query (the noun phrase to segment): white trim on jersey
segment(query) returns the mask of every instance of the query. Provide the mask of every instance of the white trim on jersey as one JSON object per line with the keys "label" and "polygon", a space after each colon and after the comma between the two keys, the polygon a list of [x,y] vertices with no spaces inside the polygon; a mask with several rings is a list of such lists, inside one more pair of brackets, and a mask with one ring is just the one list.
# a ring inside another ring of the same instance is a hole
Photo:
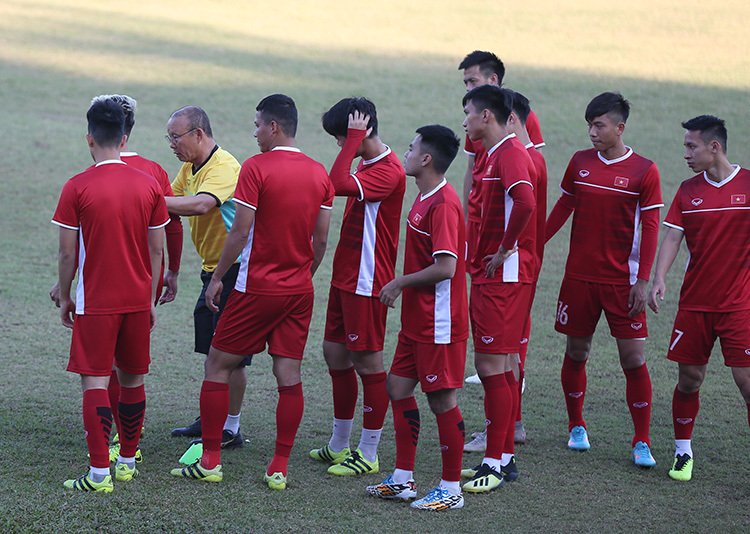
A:
{"label": "white trim on jersey", "polygon": [[434,258],[436,256],[440,254],[444,254],[449,255],[458,259],[458,255],[454,252],[449,250],[437,250],[432,253],[432,257]]}
{"label": "white trim on jersey", "polygon": [[532,147],[536,147],[535,146],[533,142],[534,141],[531,141],[525,145],[524,146],[527,150]]}
{"label": "white trim on jersey", "polygon": [[561,186],[560,185],[560,189],[563,194],[570,196],[575,196],[574,194],[567,191]]}
{"label": "white trim on jersey", "polygon": [[[502,265],[502,282],[519,282],[519,272],[520,268],[519,263],[519,253],[516,251],[507,258]],[[512,211],[514,203],[513,199],[508,195],[506,190],[505,197],[505,213],[504,230],[507,231],[508,224]],[[517,244],[517,240],[514,245],[514,248]]]}
{"label": "white trim on jersey", "polygon": [[635,210],[634,223],[634,228],[633,241],[631,247],[631,251],[628,259],[629,275],[629,281],[631,286],[637,282],[637,276],[639,268],[639,264],[640,228],[641,210],[638,205]]}
{"label": "white trim on jersey", "polygon": [[670,223],[666,221],[663,221],[663,224],[668,227],[671,228],[678,230],[684,233],[684,228],[674,224]]}
{"label": "white trim on jersey", "polygon": [[50,222],[55,225],[71,230],[77,231],[81,228],[67,225],[53,219]]}
{"label": "white trim on jersey", "polygon": [[421,195],[420,196],[420,201],[423,201],[431,196],[441,189],[446,185],[447,185],[447,181],[445,177],[443,177],[442,181],[432,190],[425,194]]}
{"label": "white trim on jersey", "polygon": [[333,209],[333,206],[328,206],[322,205],[321,204],[320,209],[331,210]]}
{"label": "white trim on jersey", "polygon": [[106,160],[99,162],[95,164],[95,168],[106,164],[121,164],[126,165],[126,163],[118,159],[109,159],[111,160]]}
{"label": "white trim on jersey", "polygon": [[254,222],[250,229],[246,243],[244,246],[240,256],[240,267],[236,281],[235,288],[237,291],[246,292],[250,255],[251,255],[254,238],[254,232],[255,222]]}
{"label": "white trim on jersey", "polygon": [[449,344],[451,341],[451,332],[452,328],[451,317],[451,279],[445,279],[435,284],[434,325],[434,344]]}
{"label": "white trim on jersey", "polygon": [[120,157],[131,157],[136,156],[139,154],[136,152],[126,151],[128,152],[120,152]]}
{"label": "white trim on jersey", "polygon": [[423,235],[430,237],[432,235],[424,231],[420,230],[413,226],[409,220],[407,218],[407,225],[413,230]]}
{"label": "white trim on jersey", "polygon": [[277,146],[273,148],[272,147],[271,151],[277,151],[275,150],[294,152],[301,153],[300,149],[296,147],[286,146]]}
{"label": "white trim on jersey", "polygon": [[153,226],[148,226],[149,231],[150,230],[153,230],[165,227],[169,223],[171,219],[169,217],[165,222],[159,225]]}
{"label": "white trim on jersey", "polygon": [[653,209],[664,207],[664,206],[663,202],[662,204],[658,204],[644,207],[640,207],[641,211],[647,211]]}
{"label": "white trim on jersey", "polygon": [[363,225],[362,244],[357,284],[355,294],[369,297],[372,296],[376,261],[375,256],[377,235],[376,228],[378,213],[381,202],[371,202],[365,201],[365,209]]}
{"label": "white trim on jersey", "polygon": [[634,153],[631,147],[625,146],[627,150],[624,155],[618,158],[611,160],[607,160],[601,153],[597,151],[597,155],[600,160],[606,165],[610,165],[618,163],[623,161],[629,158]]}
{"label": "white trim on jersey", "polygon": [[638,196],[641,194],[638,192],[634,192],[603,186],[589,183],[580,181],[574,181],[574,184],[592,187],[625,194],[633,196]]}
{"label": "white trim on jersey", "polygon": [[488,150],[488,157],[506,141],[517,136],[515,133],[511,133],[502,139],[496,144]]}
{"label": "white trim on jersey", "polygon": [[257,211],[257,207],[253,205],[233,197],[231,200],[235,203],[246,207],[251,209],[255,211]]}
{"label": "white trim on jersey", "polygon": [[358,188],[359,192],[359,197],[356,199],[359,201],[363,201],[365,197],[364,194],[363,188],[361,184],[361,183],[356,176],[356,173],[352,173],[349,177],[353,178]]}
{"label": "white trim on jersey", "polygon": [[471,152],[467,151],[469,150],[464,149],[464,153],[468,156],[472,156],[473,157],[477,154],[473,152]]}
{"label": "white trim on jersey", "polygon": [[384,146],[386,146],[386,150],[377,156],[369,160],[362,160],[362,164],[365,166],[370,165],[379,161],[387,156],[392,152],[391,148],[387,145]]}
{"label": "white trim on jersey", "polygon": [[542,148],[546,146],[546,143],[544,142],[540,142],[542,143],[535,144],[534,147],[538,149]]}
{"label": "white trim on jersey", "polygon": [[744,210],[750,210],[750,206],[738,206],[734,207],[714,208],[707,209],[695,210],[687,210],[680,212],[683,214],[701,213],[708,212],[719,212],[723,211]]}
{"label": "white trim on jersey", "polygon": [[731,181],[738,173],[741,168],[738,164],[732,164],[734,170],[728,177],[723,180],[719,182],[715,182],[709,179],[706,171],[703,172],[704,180],[710,185],[714,187],[719,188]]}
{"label": "white trim on jersey", "polygon": [[84,270],[86,258],[86,251],[83,236],[82,228],[79,232],[79,255],[78,260],[79,264],[78,271],[78,280],[76,288],[76,307],[75,311],[76,315],[83,315],[85,312],[85,302],[84,279]]}
{"label": "white trim on jersey", "polygon": [[512,184],[508,187],[506,191],[508,192],[514,187],[517,185],[522,184],[524,183],[529,185],[532,189],[533,190],[534,188],[532,183],[528,181],[524,180],[520,180]]}

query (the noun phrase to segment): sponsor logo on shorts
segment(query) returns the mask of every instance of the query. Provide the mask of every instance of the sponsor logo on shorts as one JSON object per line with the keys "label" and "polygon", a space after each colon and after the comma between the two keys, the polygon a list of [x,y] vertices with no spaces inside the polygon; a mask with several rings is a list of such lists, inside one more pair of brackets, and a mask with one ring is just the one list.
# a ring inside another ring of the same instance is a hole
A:
{"label": "sponsor logo on shorts", "polygon": [[483,343],[487,344],[491,344],[494,340],[494,338],[489,336],[482,336],[481,339]]}
{"label": "sponsor logo on shorts", "polygon": [[750,347],[749,349],[745,349],[745,351],[744,351],[746,355],[750,356]]}
{"label": "sponsor logo on shorts", "polygon": [[441,444],[440,446],[440,450],[443,451],[443,452],[448,451],[449,447],[446,445]]}
{"label": "sponsor logo on shorts", "polygon": [[691,201],[691,202],[694,206],[698,206],[703,203],[703,199],[699,198],[693,198]]}
{"label": "sponsor logo on shorts", "polygon": [[368,413],[372,412],[373,410],[373,408],[369,406],[365,405],[363,405],[363,412]]}
{"label": "sponsor logo on shorts", "polygon": [[637,323],[631,323],[631,328],[635,330],[640,330],[643,326],[643,324],[639,322],[635,322]]}
{"label": "sponsor logo on shorts", "polygon": [[579,176],[584,178],[588,176],[589,176],[590,172],[589,171],[585,169],[580,169],[578,175],[579,173]]}
{"label": "sponsor logo on shorts", "polygon": [[429,383],[433,383],[438,380],[438,376],[433,374],[430,374],[425,377],[426,379]]}
{"label": "sponsor logo on shorts", "polygon": [[576,392],[572,392],[568,393],[568,396],[574,398],[578,399],[584,395],[584,392],[580,391]]}
{"label": "sponsor logo on shorts", "polygon": [[521,339],[520,344],[527,344],[529,340],[530,339],[526,338],[527,337]]}
{"label": "sponsor logo on shorts", "polygon": [[359,335],[355,333],[351,333],[347,336],[349,340],[349,341],[353,342],[358,340],[359,336]]}
{"label": "sponsor logo on shorts", "polygon": [[623,188],[627,188],[629,182],[629,178],[618,176],[616,176],[614,180],[614,186]]}
{"label": "sponsor logo on shorts", "polygon": [[744,194],[733,194],[731,197],[731,204],[734,205],[742,205],[746,204],[746,195]]}
{"label": "sponsor logo on shorts", "polygon": [[422,219],[422,215],[418,213],[416,213],[413,217],[413,222],[415,225],[419,225]]}
{"label": "sponsor logo on shorts", "polygon": [[485,419],[485,425],[486,427],[491,425],[492,424],[491,420],[487,419]]}
{"label": "sponsor logo on shorts", "polygon": [[639,401],[641,402],[636,402],[632,404],[633,407],[638,408],[644,408],[650,405],[648,404],[650,403],[643,401]]}
{"label": "sponsor logo on shorts", "polygon": [[693,420],[693,418],[678,418],[676,419],[677,423],[678,423],[682,425],[686,425],[692,422]]}

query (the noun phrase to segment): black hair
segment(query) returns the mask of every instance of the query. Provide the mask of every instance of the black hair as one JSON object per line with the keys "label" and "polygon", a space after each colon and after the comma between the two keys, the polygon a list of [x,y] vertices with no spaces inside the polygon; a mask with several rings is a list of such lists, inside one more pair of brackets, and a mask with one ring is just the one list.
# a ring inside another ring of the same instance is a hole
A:
{"label": "black hair", "polygon": [[272,94],[262,99],[257,106],[256,109],[261,115],[264,121],[268,122],[275,121],[281,128],[285,135],[289,137],[295,137],[298,123],[298,112],[294,101],[291,97],[281,94]]}
{"label": "black hair", "polygon": [[186,106],[179,109],[172,114],[172,117],[184,116],[187,120],[189,129],[197,129],[199,128],[204,131],[207,136],[213,138],[212,130],[208,116],[204,110],[197,106]]}
{"label": "black hair", "polygon": [[463,104],[464,108],[470,101],[477,110],[489,109],[500,124],[505,124],[507,121],[513,108],[513,91],[495,86],[489,85],[485,85],[476,87],[465,94],[463,98]]}
{"label": "black hair", "polygon": [[585,118],[587,122],[591,122],[597,117],[607,114],[614,114],[625,124],[629,116],[630,104],[619,92],[605,92],[595,97],[594,97],[588,105],[585,112]]}
{"label": "black hair", "polygon": [[120,145],[124,132],[124,113],[121,107],[117,103],[107,100],[94,102],[88,110],[86,115],[88,123],[88,132],[94,139],[97,145],[108,148],[117,147]]}
{"label": "black hair", "polygon": [[479,66],[480,71],[487,77],[494,73],[498,78],[498,83],[502,84],[505,72],[505,68],[503,63],[493,52],[476,50],[467,55],[459,65],[458,70],[463,70],[475,66]]}
{"label": "black hair", "polygon": [[367,127],[372,129],[370,137],[376,136],[378,132],[377,112],[374,103],[368,99],[363,97],[352,97],[342,99],[334,105],[326,112],[322,116],[322,125],[325,131],[332,136],[346,137],[348,129],[348,118],[354,111],[358,111],[365,115],[369,115],[369,121]]}
{"label": "black hair", "polygon": [[518,117],[522,125],[525,125],[531,111],[529,100],[522,94],[514,90],[513,95],[513,101],[512,108]]}
{"label": "black hair", "polygon": [[457,155],[460,145],[460,140],[451,129],[441,125],[434,124],[420,127],[415,132],[421,136],[421,145],[422,151],[428,153],[432,156],[433,166],[436,172],[443,174],[445,173]]}
{"label": "black hair", "polygon": [[728,136],[725,121],[715,116],[709,115],[701,115],[681,123],[682,127],[689,131],[698,131],[703,141],[707,143],[713,140],[717,140],[726,154]]}

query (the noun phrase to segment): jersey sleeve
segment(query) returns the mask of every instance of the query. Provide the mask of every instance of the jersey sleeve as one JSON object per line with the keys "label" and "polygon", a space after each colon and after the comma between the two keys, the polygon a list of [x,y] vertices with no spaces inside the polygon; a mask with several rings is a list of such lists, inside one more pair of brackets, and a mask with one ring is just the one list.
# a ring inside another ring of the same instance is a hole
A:
{"label": "jersey sleeve", "polygon": [[154,205],[148,224],[149,229],[155,229],[165,227],[170,222],[170,218],[166,206],[163,193],[162,195],[160,191],[155,191],[154,195],[155,199]]}
{"label": "jersey sleeve", "polygon": [[540,148],[546,146],[546,144],[543,138],[540,123],[538,117],[532,109],[527,119],[526,126],[529,137],[533,143],[536,148]]}
{"label": "jersey sleeve", "polygon": [[575,196],[575,183],[574,185],[575,177],[575,155],[569,162],[565,172],[560,186],[562,193],[571,196]]}
{"label": "jersey sleeve", "polygon": [[516,186],[520,184],[527,184],[533,190],[534,181],[529,172],[529,164],[528,155],[524,152],[514,151],[512,152],[508,151],[508,157],[499,158],[498,162],[500,166],[499,173],[502,178],[502,182],[505,189],[509,192]]}
{"label": "jersey sleeve", "polygon": [[361,192],[360,200],[375,202],[383,200],[390,196],[400,186],[404,176],[402,168],[392,165],[388,162],[383,161],[373,165],[367,166],[357,171],[352,177],[357,183]]}
{"label": "jersey sleeve", "polygon": [[470,139],[466,134],[464,145],[464,151],[467,155],[471,156],[475,156],[475,152],[472,141]]}
{"label": "jersey sleeve", "polygon": [[324,174],[325,180],[326,188],[324,196],[323,201],[320,206],[321,209],[332,210],[334,201],[335,191],[333,185],[327,175]]}
{"label": "jersey sleeve", "polygon": [[242,164],[236,188],[234,192],[234,202],[254,210],[258,208],[259,195],[261,187],[262,178],[252,157]]}
{"label": "jersey sleeve", "polygon": [[663,224],[667,226],[684,232],[684,225],[682,215],[682,208],[680,204],[681,188],[679,188],[673,200]]}
{"label": "jersey sleeve", "polygon": [[644,176],[639,204],[642,211],[663,207],[664,205],[662,198],[660,182],[660,175],[656,165],[653,163]]}
{"label": "jersey sleeve", "polygon": [[157,180],[162,190],[163,196],[175,196],[171,185],[169,181],[168,174],[161,166],[155,163],[154,166],[154,176]]}
{"label": "jersey sleeve", "polygon": [[232,198],[234,194],[238,178],[237,173],[234,166],[230,165],[229,162],[223,162],[209,169],[196,194],[208,194],[214,197],[217,202],[217,206],[219,206]]}
{"label": "jersey sleeve", "polygon": [[56,210],[53,216],[52,223],[64,228],[77,231],[80,227],[80,221],[78,208],[77,193],[74,183],[70,180],[63,186]]}
{"label": "jersey sleeve", "polygon": [[441,254],[448,254],[458,259],[459,255],[459,224],[461,224],[461,216],[457,207],[451,205],[446,203],[441,203],[434,206],[431,211],[430,220],[430,230],[432,242],[432,257]]}

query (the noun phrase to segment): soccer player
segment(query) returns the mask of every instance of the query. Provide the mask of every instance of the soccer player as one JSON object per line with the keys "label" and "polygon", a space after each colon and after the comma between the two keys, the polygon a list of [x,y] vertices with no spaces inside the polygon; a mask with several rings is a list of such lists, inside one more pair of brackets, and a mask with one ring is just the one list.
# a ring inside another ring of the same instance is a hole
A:
{"label": "soccer player", "polygon": [[562,194],[546,221],[546,240],[550,240],[573,212],[570,248],[557,306],[555,329],[566,335],[566,350],[561,373],[561,379],[569,420],[569,449],[583,451],[590,448],[583,408],[586,389],[586,363],[589,357],[593,334],[602,311],[606,316],[612,336],[616,339],[620,362],[626,379],[626,398],[635,429],[631,459],[639,467],[654,467],[655,461],[650,450],[649,432],[652,395],[652,386],[644,355],[645,340],[648,335],[645,310],[648,282],[657,246],[659,209],[663,207],[658,169],[653,162],[637,154],[623,142],[623,135],[630,108],[628,101],[619,93],[605,92],[593,98],[584,111],[593,148],[576,152],[570,160],[561,183]]}
{"label": "soccer player", "polygon": [[691,445],[693,427],[699,411],[699,391],[706,374],[707,365],[716,337],[720,339],[725,365],[731,368],[733,377],[747,406],[750,425],[750,273],[747,267],[750,263],[750,171],[729,162],[727,155],[727,132],[724,121],[714,116],[702,115],[682,123],[686,131],[684,136],[685,160],[692,171],[697,174],[680,185],[664,222],[667,227],[658,255],[652,287],[649,296],[649,306],[657,313],[666,291],[665,279],[684,237],[690,255],[680,294],[679,305],[668,351],[668,359],[677,362],[679,373],[673,396],[672,409],[675,440],[675,457],[668,475],[674,480],[689,481],[692,477],[694,455]]}
{"label": "soccer player", "polygon": [[436,416],[442,457],[442,479],[439,485],[411,504],[413,508],[429,510],[444,510],[463,507],[464,501],[459,483],[464,434],[463,418],[457,403],[457,389],[462,387],[468,334],[465,274],[465,233],[459,197],[444,175],[458,151],[461,142],[450,129],[437,124],[419,128],[404,157],[405,173],[413,177],[420,192],[408,214],[404,268],[404,274],[387,283],[380,292],[380,301],[391,307],[403,291],[402,325],[395,354],[388,377],[388,390],[392,403],[396,441],[396,469],[380,484],[366,487],[369,494],[386,499],[409,500],[417,496],[413,474],[420,424],[420,418],[414,391],[418,383],[426,394],[430,408]]}
{"label": "soccer player", "polygon": [[476,274],[472,277],[470,311],[475,351],[475,366],[485,391],[485,411],[487,439],[485,456],[477,468],[464,470],[461,475],[472,477],[462,488],[471,493],[489,492],[503,486],[505,480],[512,481],[519,477],[514,455],[506,451],[509,433],[513,433],[518,403],[519,355],[522,336],[528,317],[534,281],[537,273],[535,198],[534,193],[536,171],[527,150],[511,130],[513,92],[489,84],[471,90],[464,97],[464,128],[471,141],[480,140],[487,154],[482,181],[482,211],[475,250],[470,260]]}
{"label": "soccer player", "polygon": [[[168,121],[166,139],[178,159],[184,162],[172,184],[175,196],[166,198],[167,207],[171,215],[188,217],[192,240],[202,261],[201,281],[202,289],[195,306],[193,314],[194,322],[195,352],[207,355],[219,317],[234,284],[239,270],[239,261],[238,257],[224,274],[224,288],[219,305],[219,311],[212,311],[206,305],[205,292],[217,264],[235,215],[235,204],[231,201],[237,182],[240,165],[230,153],[220,147],[214,139],[209,118],[204,110],[196,106],[186,106],[174,112]],[[230,381],[230,405],[222,436],[222,447],[227,448],[236,448],[244,446],[240,428],[241,408],[247,381],[244,366],[250,365],[252,357],[248,357],[241,366],[233,370]],[[192,424],[172,430],[172,436],[200,437],[201,433],[201,423],[198,417]],[[165,277],[166,286],[177,288],[177,273],[168,271]]]}
{"label": "soccer player", "polygon": [[[64,186],[52,222],[59,227],[59,262],[60,314],[63,325],[73,330],[68,371],[80,374],[83,393],[83,418],[91,466],[88,474],[64,482],[68,489],[108,493],[113,491],[108,445],[113,416],[107,388],[113,366],[118,368],[121,391],[117,408],[121,417],[131,422],[129,429],[120,429],[121,449],[115,467],[116,480],[129,481],[138,474],[135,461],[145,409],[144,375],[148,373],[150,332],[156,320],[154,305],[156,299],[165,227],[169,221],[162,191],[153,178],[124,164],[118,157],[125,139],[123,110],[117,103],[105,100],[93,102],[87,113],[88,131],[86,138],[95,165],[70,179]],[[78,279],[75,303],[69,294],[78,261]]]}
{"label": "soccer player", "polygon": [[[331,169],[330,177],[337,195],[348,197],[333,265],[323,348],[332,382],[334,411],[332,436],[324,447],[310,450],[310,458],[334,464],[328,468],[328,473],[345,476],[377,473],[379,469],[377,450],[388,405],[383,354],[387,307],[379,301],[378,295],[383,285],[394,278],[403,198],[405,190],[405,174],[400,161],[380,139],[375,105],[366,98],[344,98],[328,110],[322,117],[323,128],[336,139],[341,149]],[[357,373],[361,379],[364,396],[363,405],[363,423],[359,445],[355,451],[350,451],[350,437],[358,394]],[[352,160],[357,157],[361,158],[355,172],[351,172]]]}
{"label": "soccer player", "polygon": [[206,304],[216,312],[225,274],[239,255],[241,259],[240,272],[213,339],[200,396],[203,445],[203,456],[192,465],[170,471],[175,476],[219,483],[223,478],[220,449],[222,425],[228,411],[229,396],[228,385],[232,372],[241,365],[246,356],[263,351],[266,347],[273,360],[273,371],[277,380],[279,396],[276,413],[277,432],[275,453],[263,477],[272,490],[286,489],[288,460],[302,415],[304,403],[300,372],[313,306],[312,276],[324,256],[334,192],[324,167],[295,148],[297,111],[294,101],[286,95],[274,94],[262,99],[256,109],[254,134],[261,152],[243,163],[234,199],[237,212],[221,256],[206,291]]}

